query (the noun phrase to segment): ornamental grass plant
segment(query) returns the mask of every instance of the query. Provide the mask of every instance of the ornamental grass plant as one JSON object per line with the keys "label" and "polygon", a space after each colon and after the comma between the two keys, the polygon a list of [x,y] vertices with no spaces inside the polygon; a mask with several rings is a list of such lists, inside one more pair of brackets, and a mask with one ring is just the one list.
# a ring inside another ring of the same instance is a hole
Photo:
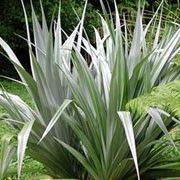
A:
{"label": "ornamental grass plant", "polygon": [[[180,51],[180,29],[179,24],[171,22],[167,24],[162,23],[162,3],[148,24],[143,24],[143,11],[139,5],[133,34],[129,30],[125,17],[121,21],[115,2],[115,14],[107,12],[101,0],[103,15],[99,15],[102,23],[101,33],[94,27],[95,45],[91,43],[83,26],[86,11],[87,1],[81,18],[71,34],[67,35],[61,27],[60,9],[56,22],[53,20],[48,29],[42,5],[41,3],[42,23],[40,25],[32,5],[33,39],[30,35],[28,20],[24,5],[22,1],[26,21],[27,37],[32,76],[25,70],[13,51],[4,40],[0,38],[0,44],[6,53],[9,60],[14,66],[18,73],[22,83],[27,89],[33,101],[33,107],[28,106],[20,97],[2,91],[0,95],[0,103],[10,115],[6,120],[19,130],[17,154],[18,164],[18,179],[20,177],[25,150],[34,158],[44,164],[49,170],[52,176],[56,178],[92,179],[100,180],[121,179],[139,179],[165,177],[179,177],[180,161],[167,162],[163,167],[160,155],[169,143],[176,148],[178,141],[172,141],[168,131],[180,122],[166,112],[157,108],[150,107],[147,112],[140,115],[136,113],[136,107],[129,110],[125,107],[130,101],[140,96],[151,92],[152,88],[165,83],[178,79],[180,72],[179,68],[171,68],[173,59]],[[87,63],[84,53],[88,55],[91,61]],[[165,141],[160,139],[164,134],[168,137]]]}

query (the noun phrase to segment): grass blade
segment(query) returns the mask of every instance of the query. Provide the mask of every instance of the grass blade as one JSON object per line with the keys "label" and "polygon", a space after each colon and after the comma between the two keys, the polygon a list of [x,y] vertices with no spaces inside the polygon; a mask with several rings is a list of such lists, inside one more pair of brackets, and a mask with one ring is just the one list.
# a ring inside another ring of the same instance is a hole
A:
{"label": "grass blade", "polygon": [[25,153],[25,151],[27,144],[30,133],[34,122],[34,120],[29,121],[31,122],[26,122],[21,131],[18,135],[18,147],[17,151],[18,165],[18,179],[20,178],[22,166],[23,161]]}
{"label": "grass blade", "polygon": [[73,100],[69,100],[68,99],[64,100],[64,101],[62,105],[61,105],[51,120],[46,128],[46,129],[41,138],[39,142],[41,142],[49,132],[51,129],[55,124],[56,123],[63,112],[72,101]]}
{"label": "grass blade", "polygon": [[138,178],[138,180],[140,180],[139,168],[138,167],[137,156],[135,144],[135,139],[133,129],[132,120],[130,114],[130,112],[120,111],[119,110],[118,114],[120,118],[120,119],[122,122],[125,132],[128,143],[132,154],[136,169]]}

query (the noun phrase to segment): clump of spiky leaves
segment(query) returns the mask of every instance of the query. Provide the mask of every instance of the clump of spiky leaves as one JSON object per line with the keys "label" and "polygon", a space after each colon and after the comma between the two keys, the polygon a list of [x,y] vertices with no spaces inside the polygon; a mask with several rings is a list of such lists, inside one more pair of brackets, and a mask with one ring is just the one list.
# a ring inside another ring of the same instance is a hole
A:
{"label": "clump of spiky leaves", "polygon": [[[9,59],[16,69],[22,81],[21,83],[26,87],[33,101],[33,109],[24,102],[18,97],[2,92],[0,96],[1,105],[4,106],[10,115],[9,121],[14,125],[14,127],[21,131],[18,136],[18,176],[20,176],[21,168],[28,138],[29,138],[28,146],[29,150],[33,157],[40,161],[52,171],[55,176],[64,177],[78,177],[79,171],[82,172],[79,163],[75,162],[73,158],[64,150],[54,138],[54,136],[69,144],[73,144],[78,149],[79,144],[74,136],[72,131],[60,116],[65,109],[67,113],[72,114],[70,109],[65,108],[71,103],[71,92],[63,73],[58,69],[61,68],[68,73],[74,73],[71,69],[71,63],[70,61],[72,48],[74,45],[75,38],[78,37],[78,43],[76,47],[80,50],[80,44],[82,36],[83,21],[85,10],[83,14],[82,19],[74,30],[71,35],[67,35],[61,28],[60,15],[59,13],[57,20],[53,25],[53,19],[52,21],[50,29],[48,29],[43,9],[41,4],[42,16],[42,24],[39,23],[32,5],[32,18],[33,26],[34,42],[31,42],[31,40],[26,12],[22,1],[25,15],[27,31],[27,41],[29,48],[29,53],[31,66],[32,76],[24,69],[16,56],[8,45],[4,40],[0,39],[0,44],[7,54]],[[51,120],[55,122],[51,124],[51,128],[58,119],[58,121],[49,134],[42,143],[37,144],[50,121]],[[30,132],[31,134],[29,139]]]}
{"label": "clump of spiky leaves", "polygon": [[[171,68],[171,62],[173,58],[179,51],[180,28],[175,25],[171,26],[167,24],[164,34],[160,37],[161,22],[156,19],[157,11],[149,23],[143,28],[143,15],[140,9],[138,10],[134,33],[131,37],[128,31],[128,26],[124,18],[123,24],[120,24],[119,14],[116,7],[115,24],[110,13],[110,19],[101,1],[105,19],[101,15],[103,36],[95,29],[96,44],[94,47],[86,38],[82,37],[84,10],[82,19],[71,35],[67,36],[67,40],[62,44],[62,30],[60,24],[60,15],[55,25],[55,30],[53,38],[52,25],[49,31],[45,20],[44,13],[42,13],[42,28],[37,19],[33,9],[32,10],[34,38],[35,42],[32,44],[29,32],[28,24],[26,20],[31,66],[33,78],[26,72],[8,45],[0,38],[0,43],[12,62],[29,92],[34,102],[35,109],[32,109],[28,106],[19,98],[10,94],[5,93],[1,93],[0,100],[1,104],[8,110],[11,118],[9,121],[18,129],[22,129],[18,137],[18,174],[20,175],[21,167],[28,138],[29,138],[28,146],[31,153],[35,158],[42,162],[54,172],[55,176],[72,178],[89,179],[134,179],[144,177],[148,171],[160,163],[158,156],[167,144],[161,144],[154,149],[154,146],[159,140],[163,133],[168,134],[167,127],[174,123],[166,112],[160,111],[168,116],[162,120],[158,109],[150,109],[149,114],[136,118],[126,111],[126,104],[131,100],[145,93],[150,92],[153,87],[173,80],[179,76],[179,70]],[[91,60],[89,67],[85,59],[81,53],[81,49],[88,53]],[[153,35],[152,42],[146,42],[146,36]],[[35,46],[35,56],[33,53],[32,46]],[[76,36],[78,37],[75,43]]]}
{"label": "clump of spiky leaves", "polygon": [[9,135],[4,135],[1,140],[1,144],[0,159],[0,178],[1,180],[4,179],[7,174],[8,169],[11,164],[16,151],[16,149],[12,142],[11,141],[13,137]]}
{"label": "clump of spiky leaves", "polygon": [[[166,145],[162,143],[156,149],[154,146],[164,134],[168,134],[167,127],[171,126],[175,124],[169,115],[160,110],[160,112],[168,116],[162,120],[158,109],[150,109],[147,114],[138,118],[131,117],[130,112],[125,111],[126,104],[131,100],[145,93],[150,92],[153,87],[167,82],[172,80],[179,76],[179,69],[171,69],[171,63],[172,59],[179,51],[180,28],[168,25],[165,29],[164,35],[160,37],[161,17],[157,25],[155,15],[147,26],[143,27],[142,20],[142,12],[138,10],[134,33],[132,39],[128,34],[128,29],[125,20],[123,24],[120,24],[119,14],[116,7],[116,22],[114,26],[113,19],[109,20],[105,9],[105,20],[101,16],[102,22],[103,33],[102,38],[95,28],[96,46],[91,45],[84,37],[83,42],[83,47],[90,56],[92,61],[89,67],[87,65],[83,56],[74,48],[75,52],[72,59],[74,67],[77,71],[78,77],[78,85],[73,79],[73,75],[65,73],[68,81],[69,81],[79,116],[77,119],[69,116],[66,121],[76,134],[82,144],[83,154],[74,149],[69,145],[56,138],[60,143],[80,161],[94,179],[136,179],[136,170],[139,177],[146,176],[146,172],[155,166],[159,164],[161,160],[158,156],[164,149]],[[146,35],[155,35],[151,42],[146,42]],[[164,170],[159,174],[159,176],[164,176]],[[176,170],[173,175],[179,176]],[[154,28],[149,27],[154,22]]]}

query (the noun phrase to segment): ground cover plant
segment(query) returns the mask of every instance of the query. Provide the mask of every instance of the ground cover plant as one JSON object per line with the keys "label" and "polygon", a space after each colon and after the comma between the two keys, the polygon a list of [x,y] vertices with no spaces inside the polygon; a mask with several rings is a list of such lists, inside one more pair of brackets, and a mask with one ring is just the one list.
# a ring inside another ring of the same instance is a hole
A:
{"label": "ground cover plant", "polygon": [[[167,131],[180,122],[166,112],[157,108],[151,108],[144,114],[138,115],[133,107],[129,112],[125,106],[133,99],[150,92],[153,87],[169,82],[179,77],[179,67],[172,68],[172,60],[179,52],[180,29],[178,23],[163,24],[163,34],[161,30],[162,9],[159,8],[147,25],[143,25],[143,13],[139,6],[133,35],[128,29],[125,18],[121,24],[117,7],[114,15],[107,13],[101,0],[104,16],[100,16],[102,23],[102,33],[95,29],[96,44],[92,46],[83,27],[87,1],[80,21],[70,36],[61,29],[60,12],[56,22],[52,22],[48,30],[42,6],[42,26],[38,21],[32,5],[32,13],[34,42],[31,41],[25,8],[23,6],[26,19],[27,39],[31,64],[32,76],[23,68],[18,59],[5,41],[0,38],[0,44],[17,71],[22,81],[21,83],[26,87],[33,101],[33,108],[27,104],[19,97],[2,91],[0,97],[0,103],[9,113],[7,120],[19,131],[17,152],[18,164],[18,178],[20,178],[21,171],[26,145],[31,156],[44,164],[50,171],[53,177],[60,178],[99,179],[137,179],[150,177],[154,178],[168,176],[179,177],[179,162],[173,161],[162,166],[162,160],[159,155],[163,152],[169,142],[176,148],[178,141],[173,142]],[[82,50],[88,54],[91,60],[90,64],[86,63]],[[160,141],[165,133],[169,138],[165,141]],[[66,36],[66,40],[62,42],[62,35]],[[151,41],[145,40],[151,36]],[[158,16],[160,9],[160,18]]]}

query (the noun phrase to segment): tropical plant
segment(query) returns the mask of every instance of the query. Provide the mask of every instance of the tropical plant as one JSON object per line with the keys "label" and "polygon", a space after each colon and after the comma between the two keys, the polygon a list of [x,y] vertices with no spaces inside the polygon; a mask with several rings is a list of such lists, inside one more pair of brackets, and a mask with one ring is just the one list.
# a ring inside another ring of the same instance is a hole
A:
{"label": "tropical plant", "polygon": [[[19,130],[17,155],[18,159],[18,176],[20,176],[26,145],[30,154],[49,168],[54,176],[62,178],[97,179],[134,179],[147,176],[154,168],[158,174],[153,175],[157,177],[165,176],[164,171],[173,168],[174,163],[159,167],[161,160],[159,156],[170,141],[174,146],[177,142],[172,142],[167,129],[179,121],[171,117],[167,112],[151,107],[146,114],[141,116],[136,116],[136,112],[126,111],[126,106],[129,101],[146,93],[151,92],[152,88],[160,84],[164,84],[179,77],[179,69],[171,67],[171,62],[179,51],[180,29],[178,24],[167,25],[162,36],[160,35],[162,11],[159,20],[156,19],[159,9],[147,25],[143,25],[143,15],[139,7],[133,35],[129,33],[125,18],[121,25],[117,5],[115,16],[107,13],[101,0],[104,17],[100,16],[102,23],[102,35],[95,29],[96,46],[92,46],[83,28],[83,25],[87,1],[80,22],[69,37],[61,27],[60,12],[53,28],[53,22],[48,30],[42,6],[42,26],[39,24],[32,5],[32,14],[34,38],[34,43],[31,40],[26,12],[23,4],[26,21],[27,33],[32,76],[26,72],[13,52],[6,42],[0,38],[0,44],[7,54],[9,59],[16,69],[23,83],[31,96],[35,107],[30,107],[18,97],[4,92],[0,96],[0,102],[10,115],[9,121],[15,128]],[[88,66],[82,52],[87,53],[91,60]],[[168,137],[167,142],[160,142],[164,132]],[[170,175],[180,177],[177,169]],[[66,41],[62,42],[62,34],[66,36]],[[145,41],[147,37],[152,37],[150,42]]]}
{"label": "tropical plant", "polygon": [[[68,72],[70,73],[71,69],[71,64],[70,60],[71,56],[71,51],[74,44],[74,40],[79,30],[77,48],[80,49],[80,41],[82,37],[82,33],[84,14],[81,21],[69,37],[61,28],[60,15],[59,13],[57,21],[54,25],[55,31],[53,31],[52,24],[50,31],[48,29],[43,9],[42,10],[42,28],[39,22],[32,6],[32,14],[34,37],[34,43],[31,42],[29,27],[26,11],[24,10],[26,22],[29,50],[33,78],[24,68],[6,42],[0,39],[0,43],[4,49],[8,54],[10,60],[13,64],[19,75],[22,79],[22,83],[24,84],[31,96],[34,103],[34,109],[31,108],[18,97],[4,93],[1,94],[1,102],[5,109],[8,109],[11,116],[10,121],[18,130],[22,129],[21,133],[18,136],[18,142],[19,146],[17,151],[18,155],[18,177],[20,174],[22,164],[27,141],[27,140],[34,122],[35,129],[31,132],[32,137],[28,144],[33,148],[29,148],[30,153],[32,151],[32,156],[43,163],[46,166],[57,176],[64,177],[72,177],[77,176],[77,172],[81,171],[78,164],[72,158],[54,139],[54,136],[57,137],[70,144],[75,143],[77,139],[72,135],[72,131],[65,122],[60,122],[54,130],[55,135],[53,133],[47,137],[45,143],[37,144],[51,119],[59,118],[62,112],[70,102],[70,100],[64,100],[71,98],[71,93],[63,74],[59,69],[57,64],[61,65],[65,61],[66,65],[66,69],[69,68]],[[62,42],[62,34],[66,36],[65,42]],[[34,56],[32,47],[35,47],[35,51],[36,57]],[[72,164],[77,164],[76,166],[72,166]],[[53,40],[53,33],[55,38]],[[24,8],[23,1],[22,3]]]}
{"label": "tropical plant", "polygon": [[8,135],[4,135],[1,140],[2,143],[1,144],[0,161],[0,180],[3,180],[4,178],[7,174],[8,169],[12,162],[12,160],[15,155],[16,149],[14,145],[12,144],[11,139],[12,141],[12,136]]}

